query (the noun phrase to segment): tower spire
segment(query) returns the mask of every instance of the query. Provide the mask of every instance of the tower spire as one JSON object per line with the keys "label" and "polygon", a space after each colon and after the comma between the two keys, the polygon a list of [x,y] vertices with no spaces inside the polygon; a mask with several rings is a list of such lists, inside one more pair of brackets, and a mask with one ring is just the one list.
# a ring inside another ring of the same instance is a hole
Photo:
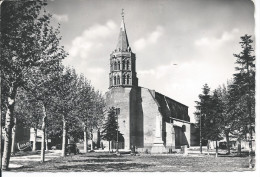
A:
{"label": "tower spire", "polygon": [[129,44],[126,31],[124,20],[124,14],[125,16],[124,9],[122,9],[121,14],[122,19],[121,24],[119,36],[116,50],[123,51],[127,51],[129,47]]}
{"label": "tower spire", "polygon": [[119,35],[116,48],[110,55],[110,63],[109,84],[109,88],[122,87],[120,88],[129,87],[137,87],[138,85],[138,80],[136,72],[136,58],[135,53],[133,53],[129,45],[126,30],[124,21],[124,17],[125,13],[124,14],[124,9],[122,9],[121,14],[122,19],[121,24]]}
{"label": "tower spire", "polygon": [[122,7],[121,17],[122,15],[122,19],[124,22],[124,9]]}

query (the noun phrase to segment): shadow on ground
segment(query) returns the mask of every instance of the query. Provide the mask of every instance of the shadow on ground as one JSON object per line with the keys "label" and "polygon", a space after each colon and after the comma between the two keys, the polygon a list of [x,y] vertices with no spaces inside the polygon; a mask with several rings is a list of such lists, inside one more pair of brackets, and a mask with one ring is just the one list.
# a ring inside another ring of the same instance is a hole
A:
{"label": "shadow on ground", "polygon": [[178,171],[191,171],[189,172],[198,171],[251,171],[255,169],[248,169],[248,157],[246,157],[220,156],[217,158],[214,156],[191,156],[169,155],[171,156],[163,155],[147,155],[133,156],[127,155],[117,156],[114,154],[92,153],[90,154],[80,154],[72,156],[60,157],[56,158],[44,163],[34,162],[27,162],[23,163],[24,167],[13,171],[36,172],[71,172],[90,171],[94,172],[127,171],[167,171],[171,172]]}
{"label": "shadow on ground", "polygon": [[111,162],[126,162],[131,160],[125,159],[113,159],[105,158],[107,159],[101,158],[103,159],[83,159],[75,160],[77,159],[73,160],[68,160],[68,162],[79,162],[94,163],[99,163],[97,162],[101,163],[100,162],[104,163]]}
{"label": "shadow on ground", "polygon": [[103,165],[92,163],[94,164],[78,165],[64,165],[56,167],[58,172],[59,170],[63,171],[65,170],[74,171],[125,171],[141,169],[147,168],[152,165],[144,164],[133,163],[129,164],[124,163],[110,164],[101,164]]}

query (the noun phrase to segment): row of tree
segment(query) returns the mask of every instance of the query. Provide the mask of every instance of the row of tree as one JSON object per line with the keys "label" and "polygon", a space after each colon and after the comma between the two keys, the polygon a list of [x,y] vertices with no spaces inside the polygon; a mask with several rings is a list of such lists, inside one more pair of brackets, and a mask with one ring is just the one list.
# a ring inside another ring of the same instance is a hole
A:
{"label": "row of tree", "polygon": [[[14,136],[17,125],[33,129],[41,128],[43,133],[41,147],[41,161],[44,161],[46,135],[54,137],[62,136],[62,155],[65,156],[66,142],[68,136],[73,137],[84,137],[85,143],[85,151],[87,148],[87,132],[100,125],[104,115],[104,101],[101,93],[95,90],[89,81],[82,75],[78,75],[73,68],[65,67],[61,64],[63,59],[68,55],[60,44],[61,37],[59,27],[55,28],[51,25],[51,15],[45,11],[45,6],[48,4],[43,0],[37,0],[35,1],[4,1],[1,5],[1,61],[1,129],[3,124],[5,133],[3,156],[1,164],[4,170],[8,169],[11,152],[15,145],[14,141],[16,137],[12,137],[12,130]],[[34,143],[33,147],[34,151],[36,147]]]}
{"label": "row of tree", "polygon": [[[196,101],[197,106],[196,107],[195,117],[197,118],[197,126],[201,128],[201,136],[204,141],[207,140],[217,141],[223,139],[225,136],[227,143],[228,153],[230,153],[230,145],[229,140],[231,136],[237,139],[239,143],[243,140],[248,139],[247,134],[252,135],[255,130],[255,72],[255,59],[253,46],[253,41],[249,35],[245,35],[241,37],[241,43],[242,51],[238,54],[234,54],[236,67],[235,68],[237,72],[234,74],[232,79],[228,80],[227,84],[223,84],[211,92],[209,87],[206,83],[202,88],[203,92],[199,96],[199,101]],[[251,142],[250,145],[252,147]]]}

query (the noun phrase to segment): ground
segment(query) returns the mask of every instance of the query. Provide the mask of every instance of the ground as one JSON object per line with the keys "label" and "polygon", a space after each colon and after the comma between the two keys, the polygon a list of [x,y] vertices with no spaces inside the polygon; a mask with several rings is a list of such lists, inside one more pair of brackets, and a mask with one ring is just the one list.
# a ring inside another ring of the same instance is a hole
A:
{"label": "ground", "polygon": [[[91,172],[96,171],[101,172],[110,171],[127,171],[144,172],[159,171],[161,172],[166,171],[170,172],[195,171],[249,171],[248,164],[249,160],[247,156],[238,157],[234,155],[230,156],[222,155],[216,158],[214,155],[198,154],[193,154],[185,156],[181,154],[171,154],[155,155],[145,154],[137,156],[132,156],[128,154],[123,154],[119,156],[105,152],[99,152],[101,153],[94,152],[86,154],[81,154],[64,157],[57,157],[58,154],[53,151],[46,155],[54,158],[46,158],[49,160],[43,164],[38,161],[22,161],[23,167],[19,168],[14,168],[10,171],[21,172],[25,172],[29,171],[40,172],[38,171],[47,172],[68,172],[89,171]],[[21,159],[20,162],[17,157],[10,160],[12,164],[17,164],[21,163]],[[27,159],[31,159],[28,156]]]}

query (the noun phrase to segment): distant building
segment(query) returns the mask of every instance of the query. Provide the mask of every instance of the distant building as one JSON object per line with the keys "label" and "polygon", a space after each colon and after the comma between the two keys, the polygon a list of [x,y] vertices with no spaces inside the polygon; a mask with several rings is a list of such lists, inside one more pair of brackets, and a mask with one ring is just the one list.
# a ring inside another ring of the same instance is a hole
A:
{"label": "distant building", "polygon": [[187,106],[153,90],[141,87],[138,84],[138,80],[136,70],[136,55],[133,53],[129,44],[123,16],[122,19],[119,36],[116,48],[110,55],[109,91],[106,94],[106,101],[107,107],[115,107],[120,109],[120,113],[118,116],[119,131],[123,134],[123,139],[120,143],[120,147],[124,149],[129,149],[134,146],[136,147],[138,151],[147,151],[157,153],[161,153],[169,151],[171,149],[179,148],[183,145],[191,146],[189,145],[196,140],[192,140],[191,133],[191,125]]}

